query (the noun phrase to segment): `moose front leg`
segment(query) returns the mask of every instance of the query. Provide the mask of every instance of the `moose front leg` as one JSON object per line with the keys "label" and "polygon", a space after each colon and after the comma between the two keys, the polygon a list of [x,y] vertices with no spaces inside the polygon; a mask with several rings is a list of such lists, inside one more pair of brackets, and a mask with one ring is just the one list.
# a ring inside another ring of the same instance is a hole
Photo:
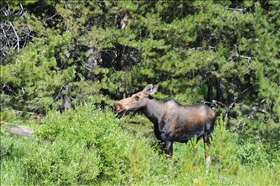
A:
{"label": "moose front leg", "polygon": [[173,148],[173,142],[166,142],[166,145],[164,149],[165,151],[165,153],[168,158],[172,158]]}

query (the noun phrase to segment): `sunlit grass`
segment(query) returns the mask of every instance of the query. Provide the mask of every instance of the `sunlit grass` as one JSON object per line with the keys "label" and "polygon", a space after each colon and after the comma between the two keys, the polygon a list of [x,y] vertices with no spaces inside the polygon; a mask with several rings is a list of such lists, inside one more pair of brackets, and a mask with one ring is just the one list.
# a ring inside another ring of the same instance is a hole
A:
{"label": "sunlit grass", "polygon": [[[136,116],[138,122],[131,124],[130,118],[117,119],[111,112],[103,113],[90,106],[84,106],[75,110],[71,110],[61,114],[57,112],[49,112],[46,118],[39,121],[30,121],[29,127],[36,128],[38,135],[34,138],[12,136],[5,132],[1,132],[1,185],[56,185],[65,183],[77,185],[197,185],[258,185],[280,185],[280,167],[277,152],[268,156],[264,150],[256,151],[251,150],[266,147],[260,143],[251,143],[244,147],[237,144],[232,134],[222,127],[217,126],[213,136],[212,146],[210,152],[212,159],[208,174],[206,174],[206,165],[204,159],[204,146],[203,141],[190,140],[187,144],[183,143],[175,143],[173,160],[166,159],[164,153],[160,150],[154,135],[151,123],[141,116]],[[247,156],[250,151],[252,163],[244,163],[239,158],[242,153]],[[260,158],[272,158],[275,155],[273,163],[268,159],[260,162]],[[249,151],[244,151],[245,147],[250,147]]]}

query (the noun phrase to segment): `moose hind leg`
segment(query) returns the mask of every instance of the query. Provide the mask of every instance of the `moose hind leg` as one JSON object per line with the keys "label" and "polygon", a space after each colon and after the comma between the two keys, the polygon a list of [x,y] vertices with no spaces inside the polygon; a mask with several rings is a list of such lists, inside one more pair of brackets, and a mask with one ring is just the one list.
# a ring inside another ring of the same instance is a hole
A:
{"label": "moose hind leg", "polygon": [[210,141],[209,137],[210,139],[210,135],[206,133],[203,137],[204,143],[205,145],[206,143],[209,149],[211,145]]}
{"label": "moose hind leg", "polygon": [[[211,144],[210,143],[209,135],[207,134],[206,133],[203,137],[204,142],[205,156],[205,160],[208,156],[208,152],[210,148]],[[206,146],[207,144],[207,148]]]}
{"label": "moose hind leg", "polygon": [[208,134],[208,135],[213,132],[214,128],[215,121],[215,117],[214,119],[211,119],[206,122],[205,129],[206,134]]}
{"label": "moose hind leg", "polygon": [[[205,131],[205,135],[203,136],[204,144],[205,153],[206,169],[206,174],[208,174],[210,164],[211,160],[211,158],[208,153],[211,144],[210,143],[210,136],[214,129],[215,119],[215,117],[211,119],[206,122]],[[206,146],[207,144],[207,148]]]}
{"label": "moose hind leg", "polygon": [[[207,134],[206,133],[204,137],[203,135],[204,144],[205,154],[206,170],[206,176],[208,173],[211,160],[211,158],[208,153],[208,152],[210,148],[210,144],[209,135]],[[207,148],[206,146],[207,144]]]}
{"label": "moose hind leg", "polygon": [[215,119],[210,119],[212,120],[209,120],[206,122],[205,131],[204,130],[205,134],[203,137],[204,143],[204,145],[207,144],[209,150],[211,144],[210,141],[211,133],[213,132],[214,128]]}

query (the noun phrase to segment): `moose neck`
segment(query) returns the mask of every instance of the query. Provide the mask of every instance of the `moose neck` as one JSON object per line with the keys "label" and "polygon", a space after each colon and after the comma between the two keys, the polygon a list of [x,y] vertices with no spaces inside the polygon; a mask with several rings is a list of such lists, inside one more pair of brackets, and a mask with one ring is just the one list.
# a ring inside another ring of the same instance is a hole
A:
{"label": "moose neck", "polygon": [[146,116],[149,120],[155,124],[157,124],[162,115],[164,111],[164,109],[162,105],[162,102],[159,101],[155,99],[149,99],[147,102],[146,106],[142,109],[142,111]]}

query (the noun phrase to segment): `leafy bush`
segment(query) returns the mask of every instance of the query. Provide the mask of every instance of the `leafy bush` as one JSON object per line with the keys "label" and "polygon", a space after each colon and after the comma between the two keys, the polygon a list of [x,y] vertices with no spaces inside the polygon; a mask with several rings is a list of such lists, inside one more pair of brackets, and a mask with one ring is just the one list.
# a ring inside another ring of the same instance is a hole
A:
{"label": "leafy bush", "polygon": [[[174,143],[174,159],[166,159],[164,153],[160,151],[155,136],[150,131],[152,124],[145,119],[139,120],[139,125],[130,125],[131,119],[127,117],[123,119],[117,119],[111,111],[102,112],[91,105],[86,104],[69,110],[61,114],[55,111],[48,112],[46,117],[40,120],[30,121],[30,126],[36,129],[36,136],[32,138],[23,138],[12,136],[4,132],[1,136],[1,184],[6,185],[219,185],[263,185],[279,185],[279,179],[275,179],[279,176],[279,154],[269,154],[264,150],[264,146],[254,153],[250,162],[243,160],[249,152],[253,152],[260,144],[255,144],[250,141],[243,148],[237,144],[235,134],[227,130],[221,117],[217,119],[216,126],[213,135],[212,145],[210,149],[210,154],[212,158],[208,174],[206,174],[206,166],[204,158],[204,145],[202,139],[197,143],[195,138],[187,143]],[[254,175],[262,175],[263,181]],[[141,126],[141,121],[148,124]],[[255,170],[250,170],[253,163]],[[267,172],[261,173],[264,168]],[[139,114],[136,118],[142,118]],[[269,167],[266,163],[270,163]]]}
{"label": "leafy bush", "polygon": [[24,156],[33,148],[36,148],[36,141],[33,140],[35,139],[24,138],[26,137],[21,138],[13,136],[8,135],[7,132],[2,131],[2,127],[1,130],[0,140],[1,144],[0,146],[1,170],[1,185],[24,185],[26,184],[25,175],[26,177],[25,170]]}
{"label": "leafy bush", "polygon": [[126,131],[123,131],[119,126],[119,122],[111,112],[102,113],[91,106],[81,106],[74,109],[69,110],[62,114],[54,112],[52,112],[42,121],[42,125],[38,126],[38,132],[37,136],[40,140],[32,152],[29,152],[26,161],[27,171],[29,176],[27,180],[32,180],[34,184],[44,184],[48,183],[65,185],[75,183],[79,184],[92,183],[97,183],[101,180],[122,183],[130,177],[141,177],[141,172],[145,172],[149,166],[147,159],[152,156],[152,152],[149,147],[149,144],[145,138],[139,139]]}

